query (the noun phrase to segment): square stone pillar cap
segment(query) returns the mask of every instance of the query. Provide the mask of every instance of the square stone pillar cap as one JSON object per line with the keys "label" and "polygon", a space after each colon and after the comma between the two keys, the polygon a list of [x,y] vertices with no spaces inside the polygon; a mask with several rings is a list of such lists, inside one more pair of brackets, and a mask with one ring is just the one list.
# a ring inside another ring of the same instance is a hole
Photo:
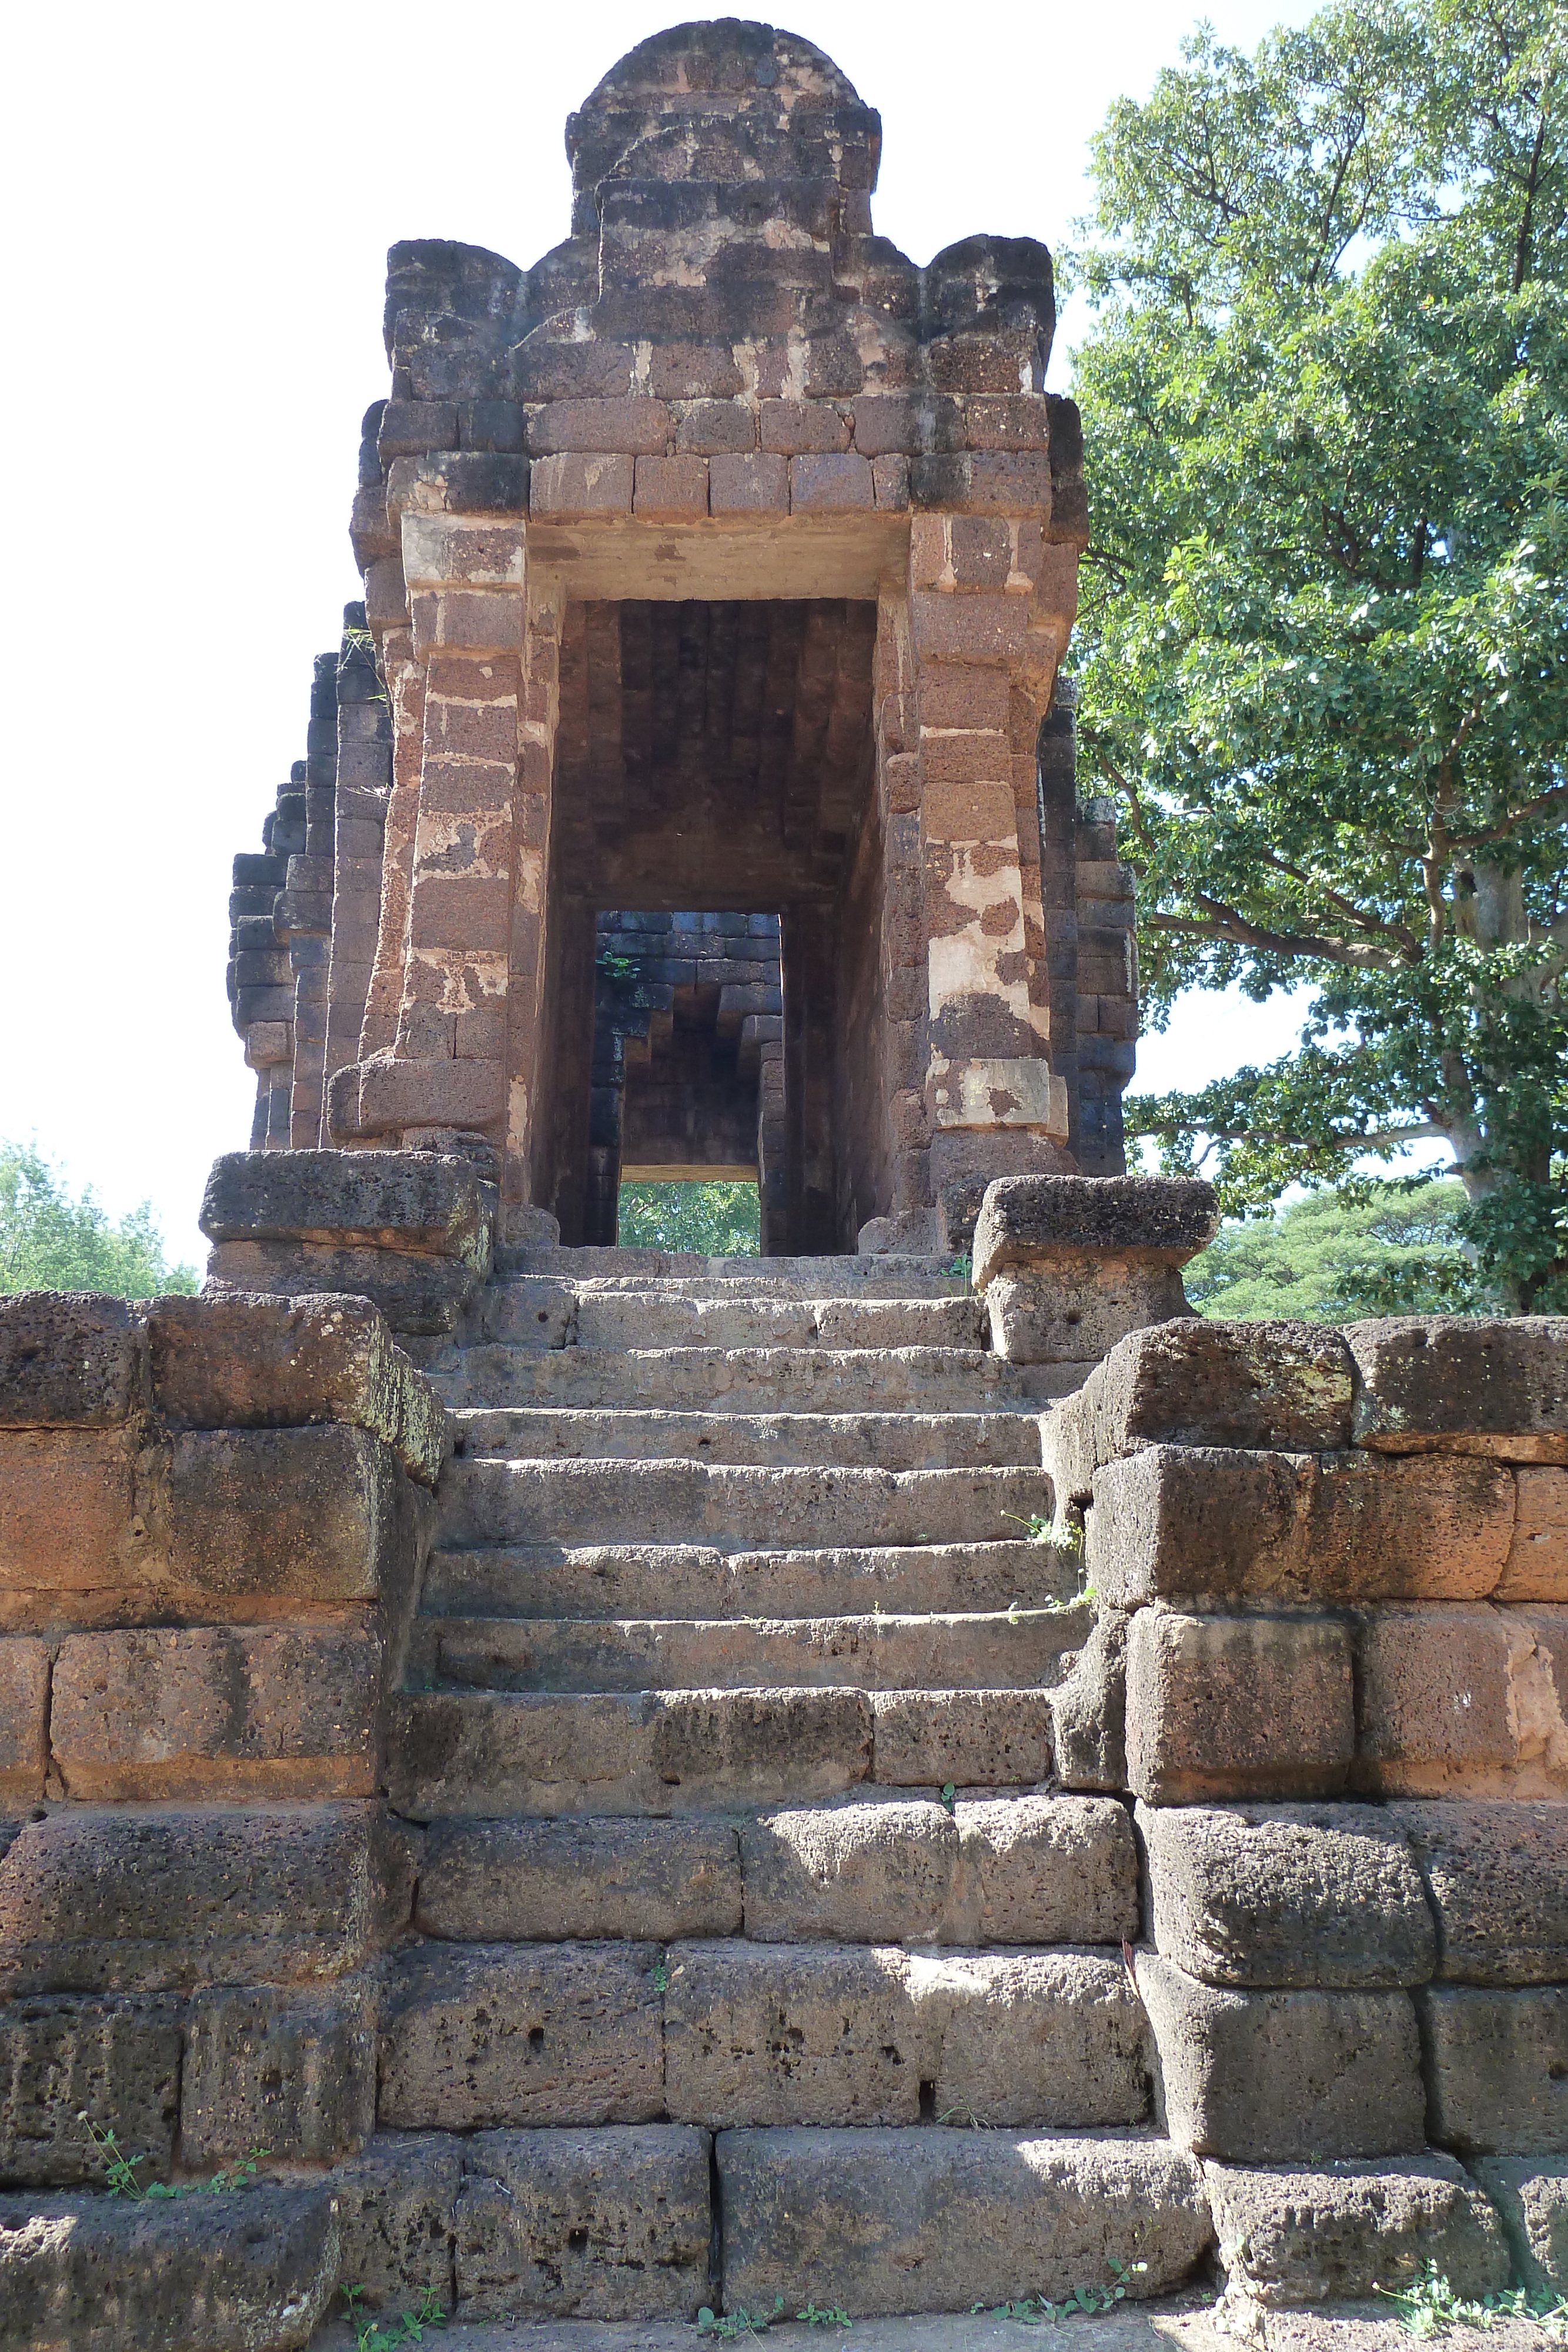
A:
{"label": "square stone pillar cap", "polygon": [[999,1274],[1033,1269],[1099,1254],[1145,1265],[1180,1266],[1208,1244],[1218,1227],[1218,1206],[1214,1186],[1201,1180],[1138,1176],[1098,1178],[1070,1175],[1028,1175],[997,1180],[987,1188],[973,1240],[973,1281],[979,1289]]}

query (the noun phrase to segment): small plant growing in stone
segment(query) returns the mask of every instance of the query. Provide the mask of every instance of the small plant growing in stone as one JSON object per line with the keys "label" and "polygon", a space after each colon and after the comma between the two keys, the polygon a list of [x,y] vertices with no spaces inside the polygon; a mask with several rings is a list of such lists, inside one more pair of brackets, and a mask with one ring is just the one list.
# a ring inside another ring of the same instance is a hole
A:
{"label": "small plant growing in stone", "polygon": [[271,2153],[267,2147],[253,2147],[244,2159],[229,2168],[218,2170],[208,2181],[184,2184],[141,2183],[138,2169],[148,2162],[146,2155],[128,2156],[120,2149],[114,2127],[99,2127],[84,2110],[77,2117],[84,2125],[89,2140],[103,2164],[107,2194],[148,2201],[169,2200],[195,2195],[233,2193],[248,2188],[257,2177],[260,2161]]}
{"label": "small plant growing in stone", "polygon": [[840,2305],[819,2306],[814,2301],[809,2300],[805,2307],[796,2314],[796,2318],[811,2327],[831,2326],[848,2328],[852,2324],[847,2312]]}
{"label": "small plant growing in stone", "polygon": [[422,2343],[426,2328],[445,2326],[447,2317],[434,2287],[423,2288],[417,2311],[403,2311],[395,2321],[384,2322],[371,2319],[361,2309],[364,2293],[363,2285],[343,2285],[340,2290],[355,2329],[355,2352],[392,2352],[392,2347]]}
{"label": "small plant growing in stone", "polygon": [[961,1253],[955,1256],[948,1269],[949,1276],[962,1279],[967,1288],[972,1283],[972,1259],[971,1255]]}
{"label": "small plant growing in stone", "polygon": [[956,1786],[952,1781],[944,1785],[940,1792],[940,1801],[950,1815],[954,1813],[956,1802]]}
{"label": "small plant growing in stone", "polygon": [[1401,2289],[1376,2288],[1376,2292],[1393,2304],[1400,2326],[1415,2337],[1430,2339],[1444,2336],[1457,2326],[1485,2330],[1507,2321],[1533,2323],[1546,2340],[1568,2344],[1568,2298],[1520,2286],[1475,2300],[1458,2296],[1434,2260],[1428,2259],[1420,2279]]}
{"label": "small plant growing in stone", "polygon": [[1111,2277],[1109,2284],[1075,2286],[1061,2304],[1043,2297],[1030,2296],[988,2307],[981,2302],[971,2305],[972,2315],[989,2308],[991,2316],[1034,2325],[1053,2326],[1081,2314],[1094,2315],[1107,2312],[1124,2297],[1134,2278],[1148,2267],[1143,2263],[1125,2265],[1112,2258],[1109,2263]]}
{"label": "small plant growing in stone", "polygon": [[662,1950],[652,1972],[652,1979],[654,1990],[662,1994],[667,1991],[669,1984],[668,1953]]}
{"label": "small plant growing in stone", "polygon": [[962,2100],[937,2115],[936,2118],[938,2125],[945,2126],[956,2123],[962,2127],[977,2130],[987,2130],[993,2127],[979,2116],[967,2098]]}
{"label": "small plant growing in stone", "polygon": [[780,2293],[770,2311],[749,2312],[743,2307],[721,2316],[706,2306],[700,2308],[697,2320],[697,2333],[724,2340],[735,2340],[747,2336],[758,2336],[785,2316],[785,2298]]}

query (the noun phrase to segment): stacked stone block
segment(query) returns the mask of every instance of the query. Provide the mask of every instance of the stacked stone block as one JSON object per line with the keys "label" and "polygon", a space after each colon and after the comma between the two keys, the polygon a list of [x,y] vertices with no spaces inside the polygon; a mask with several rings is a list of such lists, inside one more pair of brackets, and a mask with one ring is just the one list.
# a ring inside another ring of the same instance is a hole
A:
{"label": "stacked stone block", "polygon": [[[0,2125],[0,2342],[6,2346],[253,2343],[263,2351],[306,2343],[340,2275],[342,2234],[327,2168],[360,2148],[373,2127],[380,1956],[409,1915],[409,1860],[381,1794],[383,1693],[400,1675],[432,1532],[432,1491],[447,1447],[444,1412],[363,1297],[163,1299],[141,1311],[100,1297],[28,1294],[0,1302],[0,2035],[7,2062]],[[266,2186],[158,2204],[105,2195],[105,2152],[94,2135],[111,2134],[142,2185],[206,2179],[269,2149]]]}
{"label": "stacked stone block", "polygon": [[1367,2293],[1434,2260],[1460,2293],[1491,2292],[1520,2264],[1540,2284],[1568,2151],[1568,1945],[1562,1926],[1568,1859],[1568,1668],[1566,1325],[1549,1318],[1499,1324],[1455,1318],[1353,1325],[1171,1323],[1125,1338],[1044,1425],[1061,1523],[1079,1516],[1100,1622],[1056,1705],[1056,1766],[1066,1786],[1121,1790],[1134,1799],[1146,1908],[1136,1974],[1158,2048],[1162,2116],[1173,2140],[1204,2157],[1222,2260],[1238,2292],[1266,2305]]}
{"label": "stacked stone block", "polygon": [[[323,1140],[325,1083],[340,1050],[346,1060],[357,1050],[379,918],[390,768],[390,716],[361,604],[346,606],[340,650],[316,657],[305,760],[296,762],[263,826],[264,854],[241,853],[234,862],[227,981],[233,1017],[258,1080],[252,1150],[308,1149]],[[339,821],[345,826],[341,868],[338,857]]]}

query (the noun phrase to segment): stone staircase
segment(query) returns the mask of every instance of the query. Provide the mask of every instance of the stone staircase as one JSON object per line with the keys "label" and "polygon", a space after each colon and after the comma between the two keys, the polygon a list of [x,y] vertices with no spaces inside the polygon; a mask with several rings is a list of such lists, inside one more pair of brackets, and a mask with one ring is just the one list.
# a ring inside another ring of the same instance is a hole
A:
{"label": "stone staircase", "polygon": [[346,2254],[388,2294],[421,2284],[419,2200],[456,2198],[455,2298],[463,2317],[660,2318],[811,2299],[862,2314],[953,2309],[1024,2291],[1058,2296],[1129,2270],[1145,2294],[1179,2282],[1210,2239],[1199,2167],[1153,2127],[1151,2032],[1123,1951],[1139,1927],[1138,1867],[1128,1811],[1113,1798],[1052,1794],[1049,1693],[1090,1631],[1073,1560],[1028,1533],[1052,1507],[1040,1455],[1041,1391],[1073,1375],[1006,1364],[987,1350],[981,1306],[935,1260],[660,1261],[643,1252],[558,1250],[489,1284],[429,1371],[455,1413],[455,1450],[439,1486],[440,1525],[388,1741],[388,1790],[418,1845],[415,1936],[392,1957],[382,2011],[378,2138],[341,2174]]}

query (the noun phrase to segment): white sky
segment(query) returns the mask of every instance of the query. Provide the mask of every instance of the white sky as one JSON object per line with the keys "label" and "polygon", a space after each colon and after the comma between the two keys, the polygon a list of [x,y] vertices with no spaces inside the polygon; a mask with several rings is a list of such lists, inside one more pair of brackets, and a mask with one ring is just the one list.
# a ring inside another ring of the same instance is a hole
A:
{"label": "white sky", "polygon": [[[247,1142],[253,1090],[223,993],[229,860],[247,848],[304,739],[311,656],[337,642],[342,602],[360,593],[345,535],[361,411],[387,389],[380,331],[385,247],[399,236],[441,235],[492,247],[525,266],[567,232],[563,119],[625,49],[677,17],[675,7],[605,0],[577,9],[275,0],[267,6],[60,5],[22,12],[6,39],[9,99],[1,165],[13,342],[0,374],[0,412],[12,469],[3,612],[8,682],[0,780],[5,855],[0,942],[0,1136],[37,1140],[116,1213],[150,1195],[173,1255],[202,1262],[194,1213],[213,1156]],[[1100,0],[1090,9],[999,0],[956,26],[950,8],[810,0],[786,21],[828,49],[884,120],[877,225],[917,261],[979,229],[1061,241],[1086,202],[1087,141],[1118,92],[1141,93],[1199,13],[1239,45],[1312,13],[1311,0]],[[1294,1034],[1290,1012],[1202,998],[1146,1049],[1140,1083],[1184,1086],[1283,1050]],[[1061,337],[1051,381],[1067,377]]]}

